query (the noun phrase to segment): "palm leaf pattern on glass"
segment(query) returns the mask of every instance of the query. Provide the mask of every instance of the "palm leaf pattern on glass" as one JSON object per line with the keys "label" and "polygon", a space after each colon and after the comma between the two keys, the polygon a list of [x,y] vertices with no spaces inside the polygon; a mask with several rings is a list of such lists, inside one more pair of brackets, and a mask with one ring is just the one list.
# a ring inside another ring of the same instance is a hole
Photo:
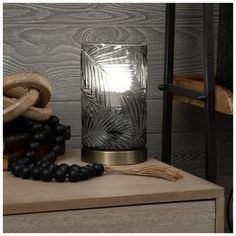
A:
{"label": "palm leaf pattern on glass", "polygon": [[101,109],[93,116],[88,116],[85,111],[83,114],[82,122],[83,128],[82,135],[83,137],[82,142],[85,147],[89,147],[91,148],[111,150],[116,149],[128,149],[132,143],[133,133],[133,127],[128,116],[124,114],[120,111],[114,111],[109,108],[105,110],[102,106]]}
{"label": "palm leaf pattern on glass", "polygon": [[[82,143],[84,147],[100,150],[124,150],[142,148],[146,146],[146,79],[147,75],[146,60],[146,46],[137,47],[131,46],[99,45],[85,44],[82,51],[82,139]],[[126,68],[132,72],[128,71],[132,76],[131,89],[118,93],[112,93],[109,89],[109,77],[105,65],[112,65],[112,63],[118,64],[120,63],[127,64]],[[110,105],[116,101],[116,105]]]}
{"label": "palm leaf pattern on glass", "polygon": [[134,128],[133,141],[133,145],[132,143],[133,148],[141,147],[145,146],[146,142],[146,104],[145,93],[141,91],[128,91],[123,94],[122,99],[122,109],[125,114],[129,114],[132,124]]}

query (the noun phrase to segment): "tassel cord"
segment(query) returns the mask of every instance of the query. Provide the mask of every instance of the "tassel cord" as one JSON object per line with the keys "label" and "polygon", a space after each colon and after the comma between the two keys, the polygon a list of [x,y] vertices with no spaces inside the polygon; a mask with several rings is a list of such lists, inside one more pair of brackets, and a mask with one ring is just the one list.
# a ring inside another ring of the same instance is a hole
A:
{"label": "tassel cord", "polygon": [[148,176],[152,177],[156,177],[166,179],[170,181],[175,181],[182,178],[183,177],[179,172],[174,169],[174,167],[167,167],[163,165],[155,165],[135,166],[125,167],[109,166],[105,165],[105,169],[107,173],[119,173],[131,175]]}

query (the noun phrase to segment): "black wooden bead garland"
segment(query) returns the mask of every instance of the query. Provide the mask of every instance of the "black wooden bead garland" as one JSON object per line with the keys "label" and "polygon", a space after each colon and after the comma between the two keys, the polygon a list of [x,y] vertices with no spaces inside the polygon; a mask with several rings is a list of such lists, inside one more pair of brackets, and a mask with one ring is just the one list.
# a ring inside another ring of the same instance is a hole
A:
{"label": "black wooden bead garland", "polygon": [[[95,163],[91,165],[87,165],[82,167],[76,164],[69,166],[68,164],[64,163],[57,165],[55,162],[58,156],[63,155],[65,151],[63,148],[64,147],[66,127],[61,124],[59,124],[59,120],[57,116],[53,116],[46,122],[41,123],[32,121],[33,120],[22,119],[22,124],[28,131],[32,132],[32,139],[28,146],[29,150],[25,154],[24,158],[16,161],[10,165],[10,170],[13,175],[17,177],[21,177],[25,179],[41,180],[45,182],[49,182],[54,179],[58,182],[65,182],[67,179],[71,182],[76,182],[84,180],[97,176],[101,176],[104,172],[104,166],[101,164]],[[53,144],[50,151],[47,153],[40,159],[36,159],[36,154],[40,146],[44,140],[44,131],[48,129],[52,129],[54,135],[55,135]]]}

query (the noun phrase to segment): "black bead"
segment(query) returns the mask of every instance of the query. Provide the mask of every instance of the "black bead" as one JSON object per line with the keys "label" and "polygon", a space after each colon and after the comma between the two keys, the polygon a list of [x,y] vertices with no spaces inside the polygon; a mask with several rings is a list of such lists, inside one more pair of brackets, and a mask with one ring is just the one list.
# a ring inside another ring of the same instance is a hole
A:
{"label": "black bead", "polygon": [[36,155],[35,151],[27,151],[25,155],[25,157],[30,159],[33,160],[34,159]]}
{"label": "black bead", "polygon": [[80,171],[81,167],[79,166],[80,165],[74,164],[70,166],[71,171],[72,169],[78,171]]}
{"label": "black bead", "polygon": [[31,163],[29,166],[30,171],[35,167],[34,163]]}
{"label": "black bead", "polygon": [[68,164],[64,163],[63,163],[59,165],[58,164],[58,169],[60,169],[66,172],[67,172],[70,167]]}
{"label": "black bead", "polygon": [[55,131],[57,134],[61,134],[64,135],[66,130],[66,127],[64,125],[60,124],[58,124],[57,126],[56,124]]}
{"label": "black bead", "polygon": [[12,166],[11,171],[14,176],[19,177],[21,176],[21,172],[23,167],[25,167],[21,164],[16,164]]}
{"label": "black bead", "polygon": [[19,116],[16,120],[15,118],[15,124],[20,128],[24,127],[26,123],[26,121],[25,117],[20,116],[20,118]]}
{"label": "black bead", "polygon": [[35,133],[33,137],[35,141],[42,142],[43,141],[45,136],[43,132],[38,132],[40,133]]}
{"label": "black bead", "polygon": [[74,169],[70,169],[68,173],[68,178],[70,182],[78,182],[80,179],[80,172],[79,172]]}
{"label": "black bead", "polygon": [[43,155],[45,156],[42,157],[42,161],[56,162],[55,161],[57,156],[56,155],[53,151],[51,151],[49,152]]}
{"label": "black bead", "polygon": [[3,133],[7,133],[9,131],[13,128],[13,126],[11,122],[7,122],[9,123],[5,123],[3,126]]}
{"label": "black bead", "polygon": [[9,164],[8,170],[12,172],[12,169],[15,168],[13,167],[17,165],[17,162],[10,161]]}
{"label": "black bead", "polygon": [[80,172],[80,179],[83,180],[87,180],[89,177],[88,169],[84,167],[81,167],[79,174]]}
{"label": "black bead", "polygon": [[63,182],[66,180],[67,174],[66,176],[66,171],[62,170],[64,169],[57,168],[54,172],[54,179],[58,182]]}
{"label": "black bead", "polygon": [[44,130],[47,131],[51,131],[53,129],[47,124],[46,123],[43,127]]}
{"label": "black bead", "polygon": [[96,171],[96,176],[101,176],[104,172],[104,166],[102,164],[94,163],[93,165]]}
{"label": "black bead", "polygon": [[65,143],[64,141],[61,145],[60,143],[60,150],[58,155],[60,156],[64,154],[65,152]]}
{"label": "black bead", "polygon": [[52,181],[53,177],[52,171],[48,169],[42,169],[40,173],[40,176],[41,180],[45,181],[43,182],[48,182]]}
{"label": "black bead", "polygon": [[29,179],[31,177],[30,168],[28,166],[24,166],[21,170],[21,177],[24,179]]}
{"label": "black bead", "polygon": [[14,165],[24,165],[24,162],[22,158],[17,160],[14,162]]}
{"label": "black bead", "polygon": [[36,180],[40,180],[40,176],[41,168],[37,167],[35,167],[31,169],[31,175],[32,179]]}
{"label": "black bead", "polygon": [[51,116],[49,120],[48,119],[48,124],[49,126],[55,128],[53,127],[57,127],[56,126],[59,122],[59,121],[58,117],[54,116]]}
{"label": "black bead", "polygon": [[44,161],[44,159],[51,162],[55,162],[57,157],[56,153],[53,151],[51,151],[46,154],[45,155],[43,158]]}
{"label": "black bead", "polygon": [[57,156],[58,154],[59,156],[60,150],[60,146],[58,144],[54,144],[51,150],[55,152]]}
{"label": "black bead", "polygon": [[96,174],[96,170],[94,166],[90,165],[86,165],[86,167],[88,170],[88,172],[89,176],[87,177],[91,178],[95,176]]}
{"label": "black bead", "polygon": [[48,160],[47,162],[42,162],[40,165],[41,168],[45,168],[49,166],[51,164]]}
{"label": "black bead", "polygon": [[38,143],[40,142],[32,141],[29,145],[30,150],[35,151],[38,149],[40,144]]}
{"label": "black bead", "polygon": [[41,158],[41,161],[44,162],[49,162],[50,160],[50,156],[48,154],[44,154]]}
{"label": "black bead", "polygon": [[35,166],[40,166],[42,162],[41,160],[36,160],[35,162]]}
{"label": "black bead", "polygon": [[32,161],[29,157],[25,157],[21,159],[21,163],[25,165],[28,165],[32,163]]}
{"label": "black bead", "polygon": [[47,154],[51,157],[49,158],[55,159],[57,156],[57,154],[53,151],[52,150]]}
{"label": "black bead", "polygon": [[25,123],[26,128],[29,130],[30,130],[30,129],[35,123],[35,122],[31,120],[27,120]]}
{"label": "black bead", "polygon": [[37,123],[35,124],[30,127],[30,131],[33,132],[34,132],[42,130],[43,126],[41,125],[43,124]]}
{"label": "black bead", "polygon": [[52,163],[46,167],[52,171],[53,171],[59,166],[57,164],[53,163]]}
{"label": "black bead", "polygon": [[55,137],[55,142],[56,144],[60,144],[64,143],[65,140],[63,136],[59,136]]}

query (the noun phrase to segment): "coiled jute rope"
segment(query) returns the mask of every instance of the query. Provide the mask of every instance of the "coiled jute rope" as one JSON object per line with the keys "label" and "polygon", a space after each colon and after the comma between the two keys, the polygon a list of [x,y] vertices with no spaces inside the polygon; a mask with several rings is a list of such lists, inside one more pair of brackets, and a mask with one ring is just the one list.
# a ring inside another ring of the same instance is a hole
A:
{"label": "coiled jute rope", "polygon": [[3,119],[4,123],[8,122],[20,116],[23,116],[33,120],[41,121],[49,119],[52,115],[52,111],[48,103],[50,101],[52,90],[50,83],[41,75],[39,73],[21,72],[4,77],[3,84]]}

